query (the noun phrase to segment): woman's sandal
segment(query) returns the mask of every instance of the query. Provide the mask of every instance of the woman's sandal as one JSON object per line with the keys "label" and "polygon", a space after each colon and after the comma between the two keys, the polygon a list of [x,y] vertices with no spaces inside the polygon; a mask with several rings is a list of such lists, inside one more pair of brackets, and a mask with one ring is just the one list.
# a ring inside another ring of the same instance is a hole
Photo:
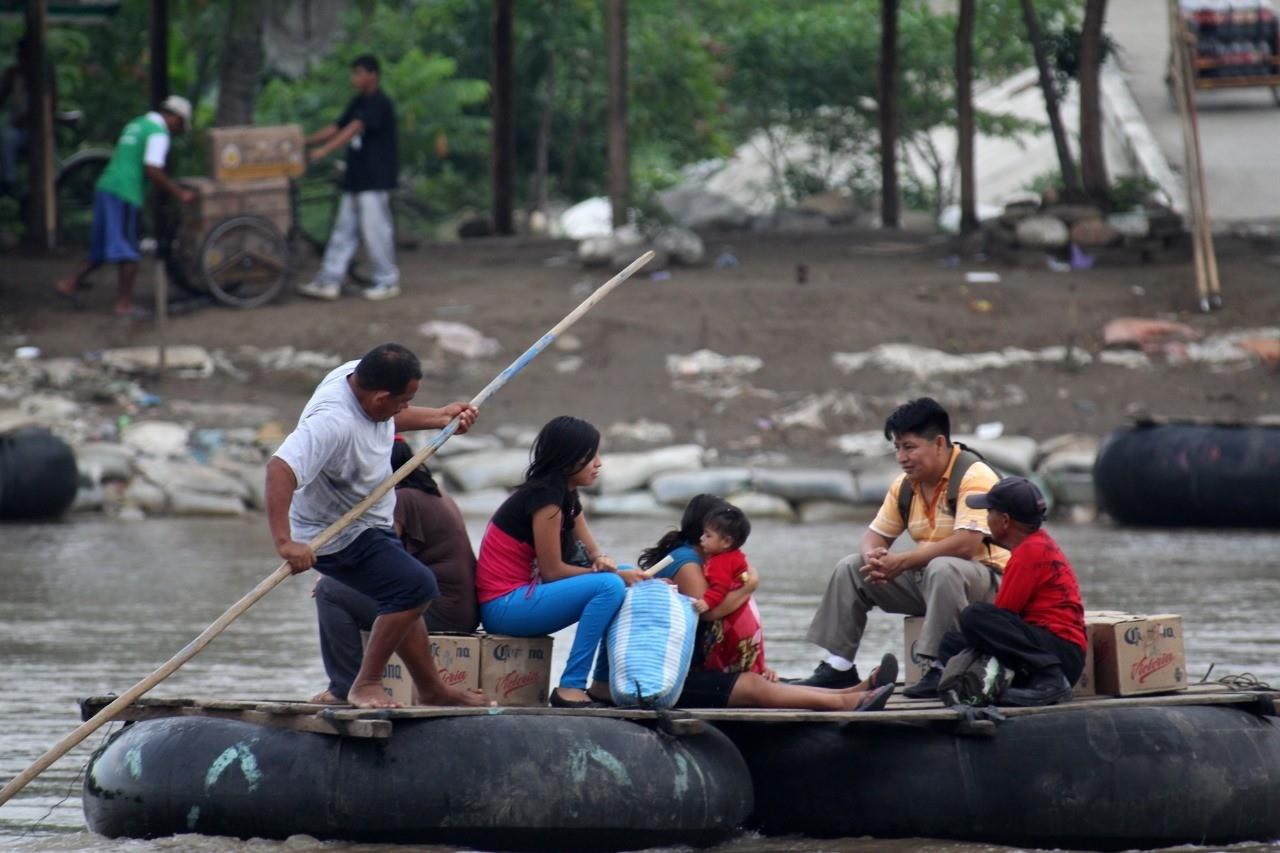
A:
{"label": "woman's sandal", "polygon": [[601,708],[606,707],[603,703],[593,699],[581,700],[572,700],[564,698],[560,693],[558,688],[552,690],[549,699],[549,706],[558,708],[577,709]]}
{"label": "woman's sandal", "polygon": [[891,653],[885,653],[880,664],[870,675],[870,687],[874,689],[888,685],[896,684],[899,669],[896,657]]}
{"label": "woman's sandal", "polygon": [[876,688],[867,695],[868,697],[854,710],[857,712],[883,711],[894,691],[894,684],[889,684]]}

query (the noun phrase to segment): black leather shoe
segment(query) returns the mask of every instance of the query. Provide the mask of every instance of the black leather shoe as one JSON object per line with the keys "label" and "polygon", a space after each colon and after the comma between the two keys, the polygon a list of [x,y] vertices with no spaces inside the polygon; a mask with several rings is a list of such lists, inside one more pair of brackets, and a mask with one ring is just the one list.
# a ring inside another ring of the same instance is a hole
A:
{"label": "black leather shoe", "polygon": [[1019,688],[1013,687],[1006,689],[998,701],[998,705],[1022,707],[1042,706],[1056,704],[1072,698],[1072,686],[1059,667],[1051,667],[1040,671],[1032,676],[1027,686]]}
{"label": "black leather shoe", "polygon": [[855,666],[846,671],[837,670],[824,661],[818,665],[811,676],[795,683],[805,686],[835,689],[841,689],[856,686],[862,681]]}
{"label": "black leather shoe", "polygon": [[910,699],[930,699],[938,697],[938,689],[943,669],[932,665],[917,683],[904,689],[902,695]]}

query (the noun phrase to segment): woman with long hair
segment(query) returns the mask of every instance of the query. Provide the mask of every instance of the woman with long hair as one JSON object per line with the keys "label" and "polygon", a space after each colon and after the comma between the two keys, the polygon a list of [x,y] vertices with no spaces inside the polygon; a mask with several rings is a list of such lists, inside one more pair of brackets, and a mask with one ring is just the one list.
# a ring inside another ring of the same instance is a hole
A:
{"label": "woman with long hair", "polygon": [[577,489],[593,484],[600,472],[600,433],[589,422],[565,415],[546,423],[536,438],[523,484],[500,506],[487,527],[478,554],[476,585],[482,623],[488,632],[520,636],[540,636],[577,624],[577,630],[559,686],[550,695],[551,704],[561,707],[584,707],[595,703],[585,690],[592,661],[598,647],[603,651],[597,677],[604,673],[603,639],[628,587],[642,576],[637,570],[619,571],[616,563],[599,549],[583,515]]}
{"label": "woman with long hair", "polygon": [[[407,551],[430,569],[435,576],[440,595],[428,606],[424,616],[429,633],[446,632],[471,633],[479,622],[475,588],[476,561],[461,513],[453,499],[441,489],[426,466],[422,464],[397,485],[393,525]],[[340,582],[321,576],[313,590],[317,613],[322,660],[330,685],[311,700],[322,703],[343,703],[364,657],[360,632],[370,630],[377,614],[373,599]],[[413,449],[398,436],[390,453],[392,470],[397,470],[413,456]]]}

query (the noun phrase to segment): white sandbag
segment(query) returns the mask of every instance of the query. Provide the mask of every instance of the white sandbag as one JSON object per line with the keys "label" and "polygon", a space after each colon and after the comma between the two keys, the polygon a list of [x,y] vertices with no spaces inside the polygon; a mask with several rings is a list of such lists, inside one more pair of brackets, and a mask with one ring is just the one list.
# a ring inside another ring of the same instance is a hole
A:
{"label": "white sandbag", "polygon": [[748,489],[751,479],[751,471],[745,468],[712,468],[698,471],[672,472],[654,477],[650,484],[650,489],[659,502],[672,506],[683,508],[693,496],[704,493],[723,495]]}
{"label": "white sandbag", "polygon": [[655,476],[668,472],[692,471],[702,468],[703,447],[689,444],[671,446],[650,451],[631,453],[614,453],[606,455],[597,488],[601,494],[617,494],[637,490],[650,483]]}
{"label": "white sandbag", "polygon": [[868,520],[868,510],[864,507],[858,507],[845,502],[816,500],[802,502],[797,510],[798,521],[803,524],[825,524],[864,521]]}
{"label": "white sandbag", "polygon": [[93,442],[78,446],[75,450],[76,462],[81,475],[93,483],[100,483],[111,480],[129,481],[133,474],[134,451],[123,445],[107,443]]}
{"label": "white sandbag", "polygon": [[752,469],[752,487],[756,491],[774,495],[793,502],[820,500],[842,501],[855,504],[858,497],[853,476],[849,471],[828,469]]}
{"label": "white sandbag", "polygon": [[470,518],[491,518],[510,493],[507,489],[487,489],[469,493],[450,493],[463,516]]}
{"label": "white sandbag", "polygon": [[186,491],[170,491],[169,496],[169,510],[173,515],[182,516],[238,516],[243,514],[245,510],[244,504],[239,497]]}
{"label": "white sandbag", "polygon": [[450,479],[466,492],[473,492],[485,489],[502,488],[511,489],[521,484],[530,462],[529,452],[524,449],[504,449],[451,456],[442,460],[440,466]]}
{"label": "white sandbag", "polygon": [[794,521],[796,517],[795,511],[789,502],[777,496],[752,491],[731,493],[726,499],[732,504],[740,509],[751,519],[769,518],[790,521]]}
{"label": "white sandbag", "polygon": [[146,421],[134,423],[124,429],[122,438],[125,445],[143,453],[157,457],[181,456],[185,454],[189,439],[189,430],[181,424],[162,421]]}
{"label": "white sandbag", "polygon": [[141,458],[136,464],[139,471],[147,480],[163,489],[172,498],[177,492],[182,492],[234,497],[239,501],[249,498],[249,491],[245,484],[235,477],[219,470],[193,462],[169,461]]}
{"label": "white sandbag", "polygon": [[619,494],[609,494],[592,497],[589,501],[589,512],[592,517],[613,516],[671,519],[678,516],[679,510],[658,501],[650,490],[640,490]]}
{"label": "white sandbag", "polygon": [[164,491],[159,487],[149,482],[144,477],[135,477],[124,491],[123,499],[126,505],[139,508],[149,515],[161,514],[167,509],[168,499]]}
{"label": "white sandbag", "polygon": [[1025,476],[1034,471],[1038,450],[1038,444],[1034,438],[1014,435],[985,440],[971,435],[954,435],[953,440],[964,444],[981,454],[992,467],[996,468],[999,473]]}

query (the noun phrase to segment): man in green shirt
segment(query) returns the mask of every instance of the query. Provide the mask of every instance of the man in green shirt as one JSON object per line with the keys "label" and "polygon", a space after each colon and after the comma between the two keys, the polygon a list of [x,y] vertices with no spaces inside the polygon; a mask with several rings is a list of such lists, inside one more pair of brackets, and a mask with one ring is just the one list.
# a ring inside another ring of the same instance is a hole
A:
{"label": "man in green shirt", "polygon": [[95,187],[92,231],[89,256],[74,275],[58,282],[54,290],[70,300],[88,286],[87,277],[105,262],[118,265],[118,288],[114,311],[118,317],[133,314],[132,293],[139,261],[138,234],[139,212],[144,203],[147,179],[187,205],[195,200],[195,193],[176,184],[163,172],[172,133],[183,132],[190,122],[192,105],[185,98],[170,95],[157,110],[131,120],[122,132],[111,159]]}

